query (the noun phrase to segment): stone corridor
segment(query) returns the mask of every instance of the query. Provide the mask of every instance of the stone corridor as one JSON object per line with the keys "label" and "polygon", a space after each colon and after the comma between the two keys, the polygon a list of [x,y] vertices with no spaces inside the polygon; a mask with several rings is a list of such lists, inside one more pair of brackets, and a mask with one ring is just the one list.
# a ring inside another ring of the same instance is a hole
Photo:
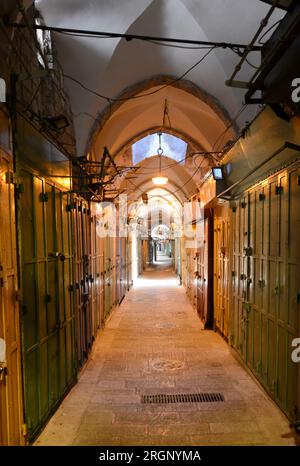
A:
{"label": "stone corridor", "polygon": [[[95,345],[91,358],[82,372],[78,383],[71,391],[34,444],[37,445],[295,445],[295,440],[286,418],[255,381],[235,358],[227,343],[215,332],[202,329],[197,315],[187,300],[184,288],[180,286],[167,261],[146,271],[127,295],[120,307],[115,311]],[[223,392],[225,402],[179,403],[150,405],[141,403],[141,395],[157,394],[194,393],[200,392]]]}

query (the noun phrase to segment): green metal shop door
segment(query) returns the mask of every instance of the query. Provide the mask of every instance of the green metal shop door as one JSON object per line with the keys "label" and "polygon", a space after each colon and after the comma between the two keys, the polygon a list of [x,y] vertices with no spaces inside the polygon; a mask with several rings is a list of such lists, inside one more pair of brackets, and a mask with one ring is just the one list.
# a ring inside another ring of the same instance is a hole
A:
{"label": "green metal shop door", "polygon": [[68,199],[65,193],[28,172],[22,171],[22,182],[24,190],[20,197],[22,288],[22,313],[25,407],[26,420],[30,439],[34,437],[75,379],[74,336],[74,315],[72,291],[73,280],[72,267],[72,250],[70,232],[70,214],[67,209]]}

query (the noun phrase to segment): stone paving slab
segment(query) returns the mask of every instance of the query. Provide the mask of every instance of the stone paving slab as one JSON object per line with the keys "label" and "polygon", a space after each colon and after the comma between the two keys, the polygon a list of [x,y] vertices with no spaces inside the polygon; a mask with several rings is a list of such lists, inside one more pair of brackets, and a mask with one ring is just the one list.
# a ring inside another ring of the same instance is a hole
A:
{"label": "stone paving slab", "polygon": [[[170,269],[157,268],[146,272],[128,294],[119,308],[115,310],[96,342],[91,357],[82,372],[78,383],[70,392],[37,440],[35,445],[203,445],[293,445],[299,441],[290,429],[288,420],[249,373],[242,367],[220,335],[212,331],[203,330],[196,313],[188,301],[183,287],[178,286],[178,281]],[[225,402],[178,403],[150,405],[141,403],[141,395],[211,392],[217,392],[224,394]]]}

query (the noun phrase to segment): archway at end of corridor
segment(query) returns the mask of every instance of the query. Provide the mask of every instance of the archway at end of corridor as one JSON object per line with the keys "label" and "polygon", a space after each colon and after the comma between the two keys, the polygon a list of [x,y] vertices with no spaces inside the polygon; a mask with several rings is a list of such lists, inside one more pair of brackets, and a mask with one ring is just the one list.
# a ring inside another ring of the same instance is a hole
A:
{"label": "archway at end of corridor", "polygon": [[174,195],[164,188],[154,188],[143,194],[137,202],[133,203],[129,206],[130,227],[132,250],[132,271],[133,283],[135,284],[137,279],[147,268],[160,266],[171,267],[176,275],[180,276],[181,272],[181,249],[183,226],[183,205]]}

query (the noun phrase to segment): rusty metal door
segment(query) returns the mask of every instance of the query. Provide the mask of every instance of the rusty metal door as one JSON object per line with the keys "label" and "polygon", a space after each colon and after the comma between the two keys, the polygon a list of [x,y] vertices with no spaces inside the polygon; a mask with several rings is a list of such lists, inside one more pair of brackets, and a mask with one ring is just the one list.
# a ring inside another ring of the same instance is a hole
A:
{"label": "rusty metal door", "polygon": [[24,445],[23,424],[23,404],[21,374],[20,349],[19,304],[17,300],[18,284],[16,250],[15,211],[13,176],[12,168],[8,158],[0,150],[0,445]]}
{"label": "rusty metal door", "polygon": [[26,171],[21,171],[23,189],[20,198],[20,211],[22,300],[23,360],[26,422],[28,427],[29,440],[33,438],[47,419],[54,408],[58,404],[74,381],[76,374],[76,367],[74,349],[74,311],[72,295],[73,277],[73,256],[71,236],[71,219],[68,204],[68,196],[59,189],[40,178]]}

